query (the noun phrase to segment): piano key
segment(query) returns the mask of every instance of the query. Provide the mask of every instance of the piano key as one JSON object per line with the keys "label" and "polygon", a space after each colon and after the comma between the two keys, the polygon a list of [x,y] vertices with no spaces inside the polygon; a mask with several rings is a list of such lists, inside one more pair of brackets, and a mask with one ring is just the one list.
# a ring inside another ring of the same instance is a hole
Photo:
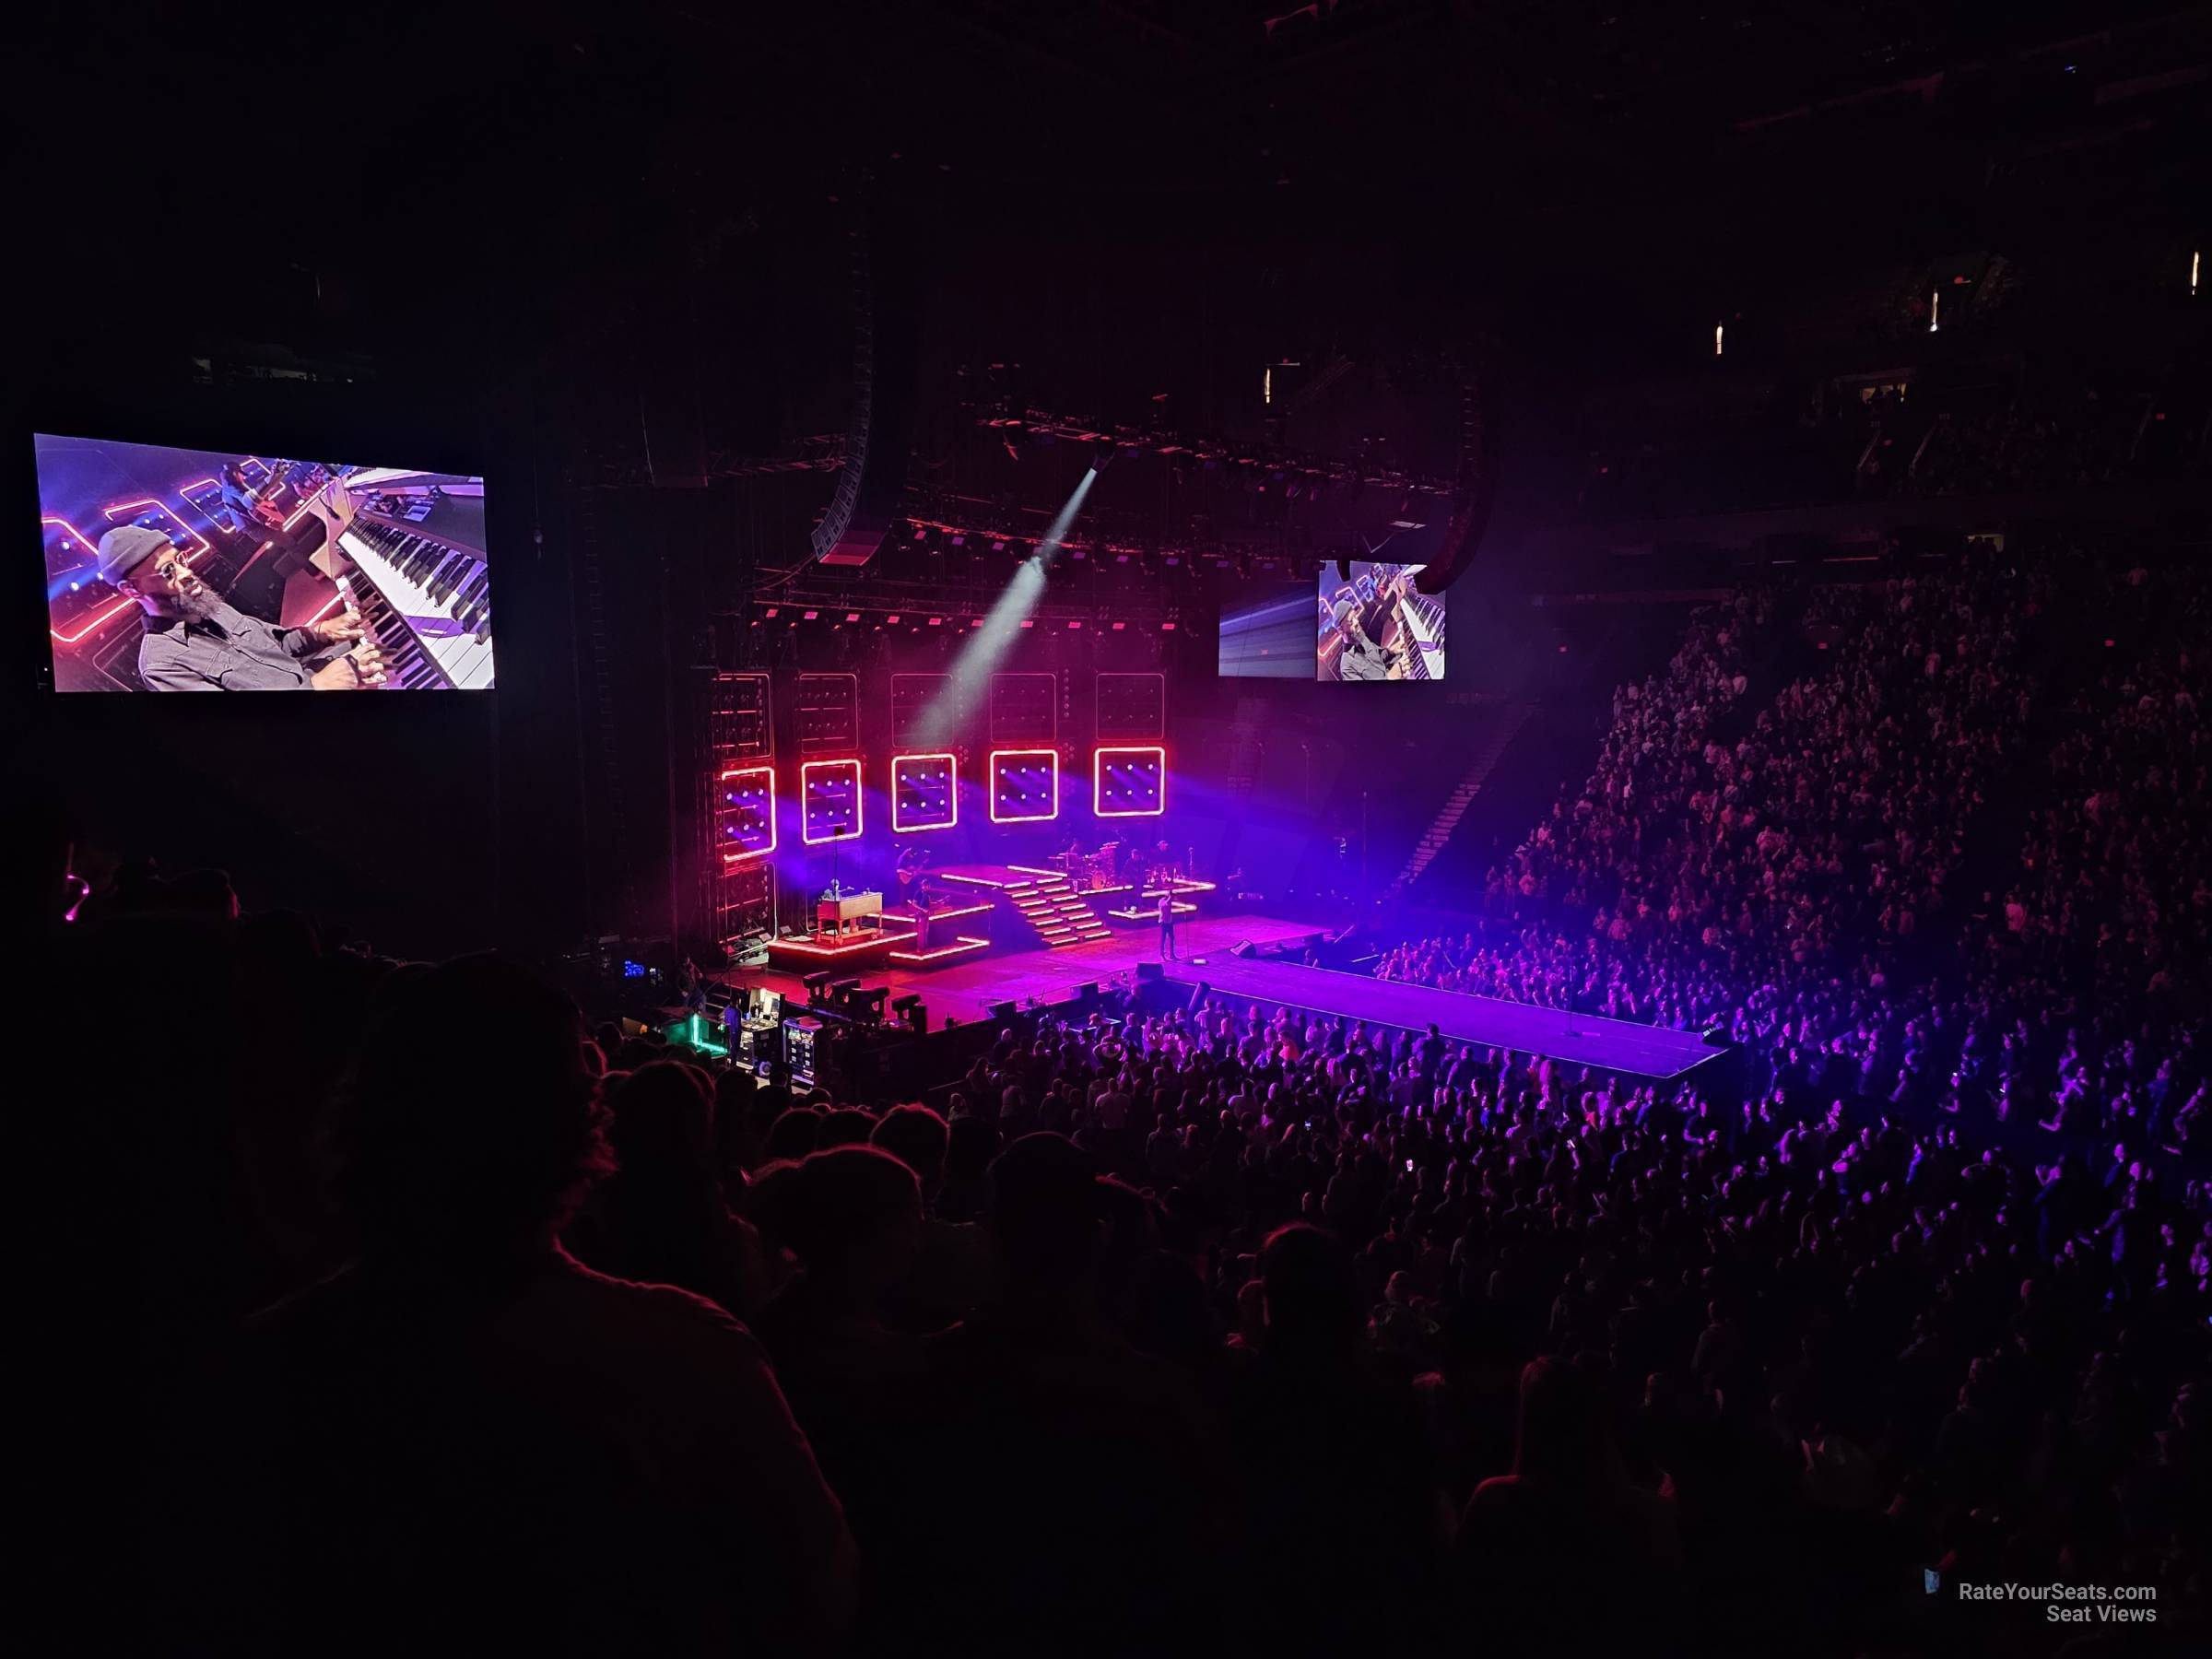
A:
{"label": "piano key", "polygon": [[[470,689],[492,683],[494,652],[489,622],[488,570],[481,557],[419,533],[403,533],[370,521],[359,520],[341,535],[341,546],[391,609],[394,641],[403,637],[421,652],[424,667],[443,682]],[[412,688],[422,681],[402,652],[391,654],[397,684]]]}

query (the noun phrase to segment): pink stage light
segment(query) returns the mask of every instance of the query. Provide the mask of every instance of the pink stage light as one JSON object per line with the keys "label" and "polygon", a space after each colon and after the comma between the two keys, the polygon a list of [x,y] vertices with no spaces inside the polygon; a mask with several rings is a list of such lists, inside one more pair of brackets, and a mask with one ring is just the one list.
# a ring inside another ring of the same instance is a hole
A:
{"label": "pink stage light", "polygon": [[[837,760],[804,762],[801,768],[802,839],[804,844],[814,845],[861,838],[864,826],[861,761],[855,758]],[[853,827],[842,832],[818,835],[813,832],[815,813],[812,800],[818,774],[825,775],[848,771],[851,774],[853,791]]]}
{"label": "pink stage light", "polygon": [[[929,920],[934,924],[978,914],[987,914],[995,908],[993,904],[986,902],[978,904],[933,909],[929,913]],[[913,924],[919,919],[912,912],[904,910],[888,910],[882,913],[886,920]]]}
{"label": "pink stage light", "polygon": [[[1103,818],[1136,818],[1163,816],[1165,808],[1165,749],[1159,746],[1102,746],[1093,752],[1094,815]],[[1125,791],[1129,804],[1109,805],[1105,774],[1109,764],[1129,768],[1130,781],[1117,787]]]}
{"label": "pink stage light", "polygon": [[[772,766],[761,765],[726,770],[719,774],[717,782],[724,793],[726,805],[742,806],[745,794],[757,793],[764,797],[767,837],[765,843],[747,846],[735,853],[724,850],[722,855],[725,868],[756,858],[774,853],[777,844],[774,778]],[[758,780],[757,785],[748,786],[746,780]],[[729,795],[741,797],[735,801],[727,801]]]}
{"label": "pink stage light", "polygon": [[[1024,748],[991,751],[988,759],[990,814],[993,823],[1013,823],[1056,819],[1059,810],[1059,757],[1056,749]],[[1002,782],[1010,782],[1006,775],[1008,770],[1001,763],[1008,760],[1042,761],[1049,773],[1052,804],[1049,810],[1042,812],[1007,812],[1001,809]]]}
{"label": "pink stage light", "polygon": [[990,940],[971,935],[956,935],[955,943],[923,951],[893,950],[889,953],[889,960],[910,964],[924,964],[989,948]]}
{"label": "pink stage light", "polygon": [[[924,752],[894,755],[891,760],[892,828],[895,835],[951,829],[958,826],[959,789],[956,755],[948,752]],[[902,809],[901,787],[909,774],[918,772],[924,776],[941,771],[944,777],[947,816],[933,820],[922,817],[909,818]]]}
{"label": "pink stage light", "polygon": [[855,955],[885,946],[911,940],[914,935],[910,932],[894,933],[877,931],[832,944],[825,945],[810,939],[785,937],[770,940],[769,947],[771,952],[786,952],[820,959],[834,959]]}

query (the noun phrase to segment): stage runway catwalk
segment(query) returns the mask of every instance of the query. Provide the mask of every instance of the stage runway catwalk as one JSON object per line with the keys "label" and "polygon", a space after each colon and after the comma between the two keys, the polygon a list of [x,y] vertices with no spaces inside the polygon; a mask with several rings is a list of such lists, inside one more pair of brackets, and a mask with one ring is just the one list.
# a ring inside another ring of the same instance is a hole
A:
{"label": "stage runway catwalk", "polygon": [[1675,1078],[1722,1053],[1694,1033],[1543,1007],[1281,961],[1200,952],[1206,959],[1166,963],[1166,978],[1178,983],[1326,1015],[1366,1019],[1371,1023],[1422,1031],[1433,1022],[1448,1039],[1543,1054],[1557,1060],[1658,1079]]}

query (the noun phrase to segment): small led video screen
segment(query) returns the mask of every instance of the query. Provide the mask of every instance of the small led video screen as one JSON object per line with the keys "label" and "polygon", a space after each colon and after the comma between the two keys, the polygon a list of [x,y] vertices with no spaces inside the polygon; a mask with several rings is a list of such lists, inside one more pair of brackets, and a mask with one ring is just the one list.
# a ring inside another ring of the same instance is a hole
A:
{"label": "small led video screen", "polygon": [[477,690],[494,687],[494,646],[483,478],[457,474],[37,434],[34,443],[54,684],[58,691]]}
{"label": "small led video screen", "polygon": [[1315,643],[1312,623],[1312,594],[1303,582],[1249,582],[1223,594],[1217,654],[1217,674],[1222,677],[1263,677],[1308,680],[1314,678]]}
{"label": "small led video screen", "polygon": [[1350,564],[1348,582],[1333,563],[1324,566],[1320,578],[1315,677],[1323,681],[1436,681],[1444,677],[1446,618],[1444,596],[1419,594],[1414,583],[1422,565],[1357,561]]}

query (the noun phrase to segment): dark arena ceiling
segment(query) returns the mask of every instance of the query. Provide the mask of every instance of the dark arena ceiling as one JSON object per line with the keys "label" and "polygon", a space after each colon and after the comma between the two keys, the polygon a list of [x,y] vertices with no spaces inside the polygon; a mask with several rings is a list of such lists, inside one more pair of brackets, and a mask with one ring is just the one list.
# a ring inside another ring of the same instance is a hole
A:
{"label": "dark arena ceiling", "polygon": [[834,470],[851,397],[850,247],[862,233],[919,316],[914,482],[955,500],[997,493],[978,418],[1043,413],[1077,429],[1143,429],[1253,442],[1253,377],[1275,363],[1311,419],[1296,445],[1371,475],[1453,480],[1466,384],[1479,375],[1524,421],[1594,385],[1661,368],[1721,314],[1756,321],[1892,263],[1995,248],[2015,263],[2181,236],[2202,204],[2212,9],[2145,4],[1642,6],[1366,0],[1175,5],[1160,0],[918,0],[778,6],[559,4],[188,12],[144,4],[60,10],[6,112],[29,197],[37,317],[24,383],[252,371],[376,381],[529,409],[559,481],[589,488],[646,478],[651,406],[689,399],[715,476]]}

